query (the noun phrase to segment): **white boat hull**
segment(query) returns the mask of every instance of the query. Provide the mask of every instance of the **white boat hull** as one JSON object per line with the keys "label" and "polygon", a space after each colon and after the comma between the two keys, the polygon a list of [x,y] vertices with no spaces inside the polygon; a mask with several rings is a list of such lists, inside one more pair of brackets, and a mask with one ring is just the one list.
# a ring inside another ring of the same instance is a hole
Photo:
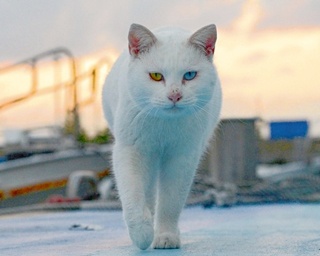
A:
{"label": "white boat hull", "polygon": [[105,146],[94,149],[81,149],[64,151],[41,155],[37,155],[26,158],[6,162],[0,164],[0,208],[18,206],[39,203],[43,202],[49,196],[53,194],[64,194],[65,188],[69,175],[73,172],[79,170],[92,170],[100,177],[108,175],[111,165],[110,157],[111,153],[111,146]]}

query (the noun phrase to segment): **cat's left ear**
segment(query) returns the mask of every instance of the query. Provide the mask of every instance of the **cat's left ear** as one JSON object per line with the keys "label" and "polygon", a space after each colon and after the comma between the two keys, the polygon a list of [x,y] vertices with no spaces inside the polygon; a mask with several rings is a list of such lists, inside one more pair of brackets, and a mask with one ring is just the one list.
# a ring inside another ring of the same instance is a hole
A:
{"label": "cat's left ear", "polygon": [[212,58],[215,49],[215,45],[217,38],[217,34],[216,25],[212,24],[202,28],[197,31],[189,38],[189,42],[194,46],[201,50],[204,54],[210,58]]}
{"label": "cat's left ear", "polygon": [[130,28],[128,37],[129,43],[129,51],[132,56],[136,57],[140,54],[144,52],[147,52],[150,48],[152,46],[156,43],[157,40],[153,33],[145,27],[141,25],[137,24],[132,24]]}

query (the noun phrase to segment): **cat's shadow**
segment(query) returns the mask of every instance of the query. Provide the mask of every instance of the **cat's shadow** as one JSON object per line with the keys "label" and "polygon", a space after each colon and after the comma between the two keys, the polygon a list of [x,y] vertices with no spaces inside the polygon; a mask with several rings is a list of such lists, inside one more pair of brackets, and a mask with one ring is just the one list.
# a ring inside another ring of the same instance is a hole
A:
{"label": "cat's shadow", "polygon": [[194,242],[189,241],[191,242],[184,243],[180,249],[152,249],[150,248],[146,250],[140,250],[136,248],[133,246],[124,246],[120,249],[119,247],[119,253],[120,251],[124,252],[116,255],[122,255],[143,256],[147,255],[158,256],[166,255],[173,256],[180,256],[193,255],[197,255],[197,251],[195,251],[196,245],[194,245],[198,242],[192,241]]}

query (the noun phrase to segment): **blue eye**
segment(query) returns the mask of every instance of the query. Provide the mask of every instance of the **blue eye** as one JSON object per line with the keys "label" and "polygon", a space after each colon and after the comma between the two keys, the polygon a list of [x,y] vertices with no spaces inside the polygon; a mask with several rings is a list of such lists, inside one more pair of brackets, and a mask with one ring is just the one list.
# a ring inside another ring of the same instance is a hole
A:
{"label": "blue eye", "polygon": [[194,79],[196,77],[197,73],[196,71],[188,71],[190,72],[186,72],[183,77],[184,80],[188,81]]}

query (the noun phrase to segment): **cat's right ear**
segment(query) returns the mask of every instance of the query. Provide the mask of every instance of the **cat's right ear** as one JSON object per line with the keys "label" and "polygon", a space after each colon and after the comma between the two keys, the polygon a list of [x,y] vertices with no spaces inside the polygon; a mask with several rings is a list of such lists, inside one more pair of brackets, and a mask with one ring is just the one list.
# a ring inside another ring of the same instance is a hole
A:
{"label": "cat's right ear", "polygon": [[130,28],[128,36],[129,44],[129,51],[132,56],[135,57],[144,52],[147,52],[150,48],[152,46],[155,44],[157,40],[153,33],[145,27],[141,25],[137,24],[132,24]]}

